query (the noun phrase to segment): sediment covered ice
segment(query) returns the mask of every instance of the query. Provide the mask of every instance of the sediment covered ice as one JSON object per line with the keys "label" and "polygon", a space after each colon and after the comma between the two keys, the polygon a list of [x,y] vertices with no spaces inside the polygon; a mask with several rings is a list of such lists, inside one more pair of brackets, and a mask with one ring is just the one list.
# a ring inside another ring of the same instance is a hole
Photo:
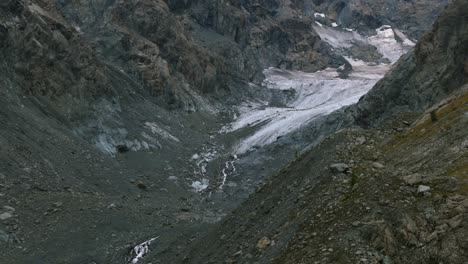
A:
{"label": "sediment covered ice", "polygon": [[348,79],[340,79],[335,69],[329,69],[315,73],[293,72],[271,68],[264,71],[265,77],[264,86],[271,89],[287,90],[291,89],[295,91],[295,97],[284,107],[270,107],[266,104],[258,104],[252,108],[244,107],[239,108],[241,114],[234,122],[224,129],[224,132],[232,132],[244,128],[256,126],[258,130],[238,143],[235,148],[235,153],[240,154],[244,153],[255,146],[259,147],[274,142],[279,138],[298,129],[320,116],[329,114],[338,109],[356,103],[360,97],[367,93],[389,68],[389,65],[377,65],[371,66],[364,62],[348,59],[353,65],[354,70]]}
{"label": "sediment covered ice", "polygon": [[378,52],[384,56],[382,57],[389,59],[391,63],[395,63],[402,55],[410,50],[415,44],[415,43],[408,38],[402,31],[392,28],[391,26],[385,25],[375,30],[375,35],[371,36],[365,36],[358,32],[351,29],[339,29],[334,26],[329,27],[323,26],[314,26],[314,29],[323,41],[327,42],[329,44],[334,48],[339,49],[348,49],[360,43],[363,44],[375,46]]}
{"label": "sediment covered ice", "polygon": [[[375,46],[378,52],[390,61],[390,64],[369,63],[348,57],[344,57],[351,65],[353,69],[348,78],[344,79],[339,77],[336,69],[327,69],[323,71],[312,73],[296,72],[271,68],[264,71],[266,78],[263,85],[269,89],[286,90],[294,90],[295,98],[291,100],[283,107],[270,107],[267,102],[248,102],[238,108],[240,115],[230,124],[224,127],[221,132],[227,133],[250,127],[255,128],[253,133],[240,141],[235,147],[234,152],[241,155],[254,147],[260,147],[274,142],[281,137],[298,129],[320,116],[327,115],[341,108],[355,103],[372,88],[375,84],[403,54],[410,50],[414,43],[399,30],[386,25],[376,29],[376,34],[372,36],[366,36],[351,29],[342,29],[324,26],[320,24],[313,27],[323,41],[330,44],[334,49],[343,51],[343,56],[347,54],[346,50],[351,48],[358,43]],[[323,17],[319,14],[314,15],[318,17]]]}

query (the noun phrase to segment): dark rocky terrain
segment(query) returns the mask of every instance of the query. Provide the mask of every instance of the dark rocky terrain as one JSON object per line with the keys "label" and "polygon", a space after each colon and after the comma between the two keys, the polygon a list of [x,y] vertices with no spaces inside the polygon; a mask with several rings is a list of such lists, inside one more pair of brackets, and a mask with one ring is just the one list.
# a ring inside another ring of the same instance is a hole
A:
{"label": "dark rocky terrain", "polygon": [[[136,254],[129,252],[135,245],[156,237],[142,263],[355,263],[361,260],[394,263],[464,263],[466,207],[466,88],[461,88],[467,81],[467,2],[458,0],[446,9],[429,33],[423,35],[450,0],[381,1],[223,0],[148,0],[138,1],[108,0],[2,0],[0,4],[0,125],[0,263],[13,263],[129,263]],[[239,107],[259,101],[279,107],[289,107],[287,102],[297,95],[292,88],[284,91],[266,88],[264,70],[270,67],[291,71],[313,72],[336,68],[344,83],[358,67],[346,55],[374,65],[388,65],[388,59],[374,46],[358,41],[342,49],[336,48],[317,29],[317,25],[343,33],[350,28],[370,39],[382,25],[394,27],[396,43],[406,43],[397,33],[399,29],[412,40],[420,39],[416,48],[391,67],[391,71],[356,105],[322,116],[266,146],[256,146],[238,156],[231,150],[239,140],[256,131],[262,125],[255,125],[230,133],[219,133],[237,117]],[[409,186],[402,179],[417,172],[422,176]],[[346,162],[346,170],[330,172],[329,165]],[[417,192],[418,185],[430,186],[430,191]]]}

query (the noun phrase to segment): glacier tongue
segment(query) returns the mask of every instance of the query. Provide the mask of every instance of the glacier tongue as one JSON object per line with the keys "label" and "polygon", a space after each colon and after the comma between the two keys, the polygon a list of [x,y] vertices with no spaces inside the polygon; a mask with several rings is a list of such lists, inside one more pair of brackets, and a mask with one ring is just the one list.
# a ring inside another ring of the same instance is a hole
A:
{"label": "glacier tongue", "polygon": [[[289,71],[270,68],[264,71],[266,78],[263,83],[266,88],[277,90],[294,90],[295,97],[282,107],[271,107],[268,102],[249,102],[237,108],[240,114],[231,124],[224,127],[220,132],[227,133],[251,127],[257,130],[240,141],[234,148],[235,154],[242,154],[253,148],[271,144],[281,137],[292,132],[309,123],[318,117],[329,114],[341,108],[355,103],[375,85],[398,59],[415,44],[399,30],[388,26],[383,26],[377,29],[374,36],[366,36],[353,30],[333,28],[320,25],[313,27],[321,38],[334,48],[342,51],[344,57],[350,64],[353,70],[347,79],[341,79],[336,69],[327,69],[323,71],[312,73],[308,73],[296,71]],[[345,56],[351,48],[359,43],[374,46],[379,53],[391,63],[389,64],[368,63]]]}
{"label": "glacier tongue", "polygon": [[239,107],[240,114],[234,122],[223,129],[223,132],[233,132],[248,127],[255,126],[259,128],[254,133],[240,141],[235,147],[234,153],[241,154],[247,152],[250,148],[263,146],[274,142],[279,138],[300,128],[320,116],[326,115],[340,108],[356,103],[360,97],[367,93],[373,86],[385,73],[389,69],[390,65],[371,65],[364,62],[348,59],[353,66],[354,71],[350,75],[348,79],[340,79],[335,69],[328,69],[319,72],[311,73],[281,70],[274,68],[270,68],[264,71],[265,77],[264,86],[270,89],[289,90],[295,90],[295,97],[284,107],[271,107],[266,103],[258,103],[253,107]]}

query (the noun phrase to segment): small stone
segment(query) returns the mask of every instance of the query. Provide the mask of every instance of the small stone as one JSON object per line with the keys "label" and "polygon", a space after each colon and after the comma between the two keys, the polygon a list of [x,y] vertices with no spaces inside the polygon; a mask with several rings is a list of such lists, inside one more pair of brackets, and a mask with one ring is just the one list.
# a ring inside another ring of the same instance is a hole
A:
{"label": "small stone", "polygon": [[0,243],[7,243],[9,241],[9,237],[8,233],[4,232],[6,231],[0,230]]}
{"label": "small stone", "polygon": [[409,175],[404,177],[403,179],[406,184],[410,185],[414,185],[418,184],[422,182],[422,178],[420,174],[414,173],[416,174]]}
{"label": "small stone", "polygon": [[463,201],[462,201],[460,205],[463,207],[468,209],[468,199],[467,199]]}
{"label": "small stone", "polygon": [[349,166],[347,164],[343,163],[338,163],[330,165],[330,170],[334,173],[344,173],[349,170]]}
{"label": "small stone", "polygon": [[383,256],[382,263],[383,264],[393,264],[393,262],[390,257],[386,256],[384,258]]}
{"label": "small stone", "polygon": [[11,213],[7,212],[0,214],[0,220],[6,220],[13,217],[13,215]]}
{"label": "small stone", "polygon": [[457,201],[455,202],[460,202],[464,201],[466,197],[462,195],[456,194],[458,195],[453,195],[455,196],[450,197],[450,200]]}
{"label": "small stone", "polygon": [[63,202],[56,202],[52,204],[54,207],[58,208],[63,206]]}
{"label": "small stone", "polygon": [[271,241],[268,237],[265,237],[261,238],[258,242],[256,247],[261,250],[263,250],[270,246],[272,242]]}
{"label": "small stone", "polygon": [[168,179],[170,181],[177,181],[178,179],[178,177],[174,176],[169,176]]}
{"label": "small stone", "polygon": [[383,169],[385,166],[382,164],[378,162],[373,162],[372,165],[374,168],[379,169]]}
{"label": "small stone", "polygon": [[419,185],[418,188],[418,193],[423,193],[429,191],[431,188],[429,186],[423,185]]}
{"label": "small stone", "polygon": [[463,218],[462,215],[458,215],[454,217],[449,220],[448,223],[451,228],[456,228],[460,226],[461,226]]}
{"label": "small stone", "polygon": [[356,138],[356,140],[357,144],[361,145],[365,143],[366,142],[366,138],[363,136]]}
{"label": "small stone", "polygon": [[10,206],[3,206],[4,209],[8,211],[12,212],[16,211],[14,210],[16,209]]}
{"label": "small stone", "polygon": [[147,187],[144,183],[140,182],[138,182],[137,187],[142,190],[145,190]]}
{"label": "small stone", "polygon": [[427,243],[428,242],[431,242],[438,239],[438,236],[436,231],[432,233],[426,238]]}
{"label": "small stone", "polygon": [[356,227],[360,225],[362,223],[360,221],[356,221],[351,224],[355,227]]}
{"label": "small stone", "polygon": [[445,232],[448,228],[449,226],[445,223],[442,224],[436,227],[437,232],[438,231]]}

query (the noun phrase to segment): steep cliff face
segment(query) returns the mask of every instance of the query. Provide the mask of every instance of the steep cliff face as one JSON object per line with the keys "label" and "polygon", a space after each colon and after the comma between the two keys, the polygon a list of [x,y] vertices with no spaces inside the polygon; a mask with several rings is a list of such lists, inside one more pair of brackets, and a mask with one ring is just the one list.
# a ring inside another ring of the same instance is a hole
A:
{"label": "steep cliff face", "polygon": [[444,15],[435,23],[434,28],[419,41],[413,52],[403,58],[387,76],[376,85],[373,90],[361,99],[357,106],[358,123],[365,125],[375,124],[378,120],[398,112],[407,111],[420,111],[439,101],[466,82],[468,75],[466,68],[466,59],[468,55],[468,20],[466,13],[468,2],[459,1],[445,11]]}
{"label": "steep cliff face", "polygon": [[325,13],[330,14],[337,21],[346,27],[367,28],[377,28],[383,25],[391,25],[408,32],[411,37],[418,38],[430,28],[430,26],[439,13],[442,8],[451,1],[426,1],[422,0],[408,1],[388,1],[384,0],[370,1],[363,0],[331,1],[324,1],[318,0],[316,1],[310,1],[315,4],[315,8]]}
{"label": "steep cliff face", "polygon": [[46,104],[46,108],[71,119],[76,119],[78,115],[84,115],[83,110],[94,103],[97,98],[112,94],[112,85],[109,79],[106,66],[99,60],[90,46],[82,39],[74,28],[69,26],[62,17],[44,10],[41,6],[20,1],[7,1],[1,8],[2,47],[1,51],[2,57],[2,78],[5,86],[16,87],[5,93],[6,97],[29,95]]}
{"label": "steep cliff face", "polygon": [[[386,23],[401,28],[415,22],[418,29],[424,31],[445,1],[432,1],[425,4],[431,8],[422,10],[420,1],[414,3],[397,1],[388,2],[360,1],[341,2],[329,1],[315,2],[293,1],[269,1],[260,3],[256,1],[158,1],[94,1],[90,3],[77,1],[9,1],[10,5],[26,6],[27,11],[32,4],[36,10],[30,12],[40,12],[51,19],[66,33],[55,30],[55,39],[61,38],[62,44],[55,53],[59,53],[70,43],[64,43],[72,36],[81,45],[80,52],[95,58],[98,53],[101,62],[117,68],[145,87],[151,94],[163,98],[169,107],[190,110],[206,110],[205,104],[194,98],[193,92],[222,96],[238,97],[238,90],[248,82],[260,84],[263,78],[262,71],[269,67],[275,67],[295,70],[314,71],[328,67],[336,68],[346,63],[344,59],[329,48],[314,31],[315,12],[321,12],[344,27],[353,27],[365,31],[372,30]],[[95,67],[87,67],[88,75],[95,74],[86,78],[100,83],[94,91],[109,89],[104,79],[106,74]],[[370,22],[358,17],[377,16],[380,22]],[[407,16],[406,9],[415,9],[413,16]],[[57,36],[58,31],[64,38]],[[15,12],[22,12],[20,7]],[[57,87],[49,89],[57,91]]]}
{"label": "steep cliff face", "polygon": [[404,30],[415,39],[429,26],[446,1],[438,0],[410,2],[402,1],[322,1],[317,3],[308,1],[209,1],[158,1],[95,1],[89,4],[78,1],[61,1],[57,6],[67,19],[80,28],[89,41],[93,42],[107,62],[116,65],[142,82],[156,95],[163,96],[172,107],[182,107],[188,110],[202,109],[202,106],[191,107],[185,102],[191,99],[181,87],[186,87],[197,92],[223,95],[238,96],[238,90],[242,89],[238,82],[253,82],[259,84],[263,78],[262,72],[265,68],[274,67],[296,70],[315,71],[329,67],[336,68],[344,64],[345,60],[330,49],[315,32],[313,27],[317,12],[335,21],[342,27],[351,27],[366,32],[371,32],[382,25],[389,24]]}
{"label": "steep cliff face", "polygon": [[86,37],[96,45],[106,60],[122,68],[125,72],[134,74],[157,95],[163,96],[175,107],[186,104],[180,86],[186,86],[195,91],[205,93],[230,93],[236,95],[235,87],[230,87],[236,81],[261,83],[262,70],[271,66],[314,71],[332,65],[339,66],[345,62],[326,48],[312,29],[310,17],[300,17],[301,11],[280,1],[271,1],[263,4],[234,1],[160,1],[96,1],[89,5],[80,1],[66,2],[60,8],[65,13],[67,18],[80,27]]}

